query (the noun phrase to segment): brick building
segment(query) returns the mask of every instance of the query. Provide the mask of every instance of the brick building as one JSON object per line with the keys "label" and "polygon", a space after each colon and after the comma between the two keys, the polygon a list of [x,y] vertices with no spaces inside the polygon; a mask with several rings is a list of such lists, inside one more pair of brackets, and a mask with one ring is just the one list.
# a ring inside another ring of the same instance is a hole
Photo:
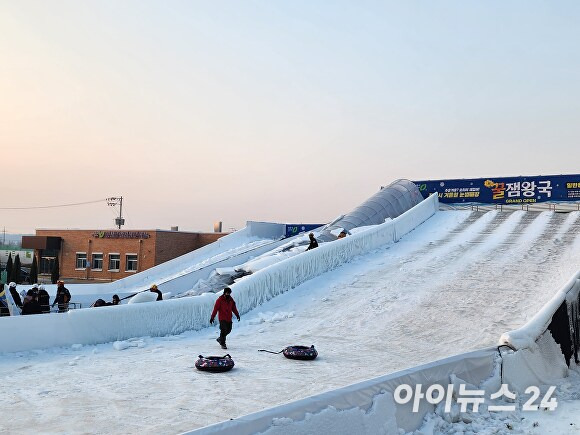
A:
{"label": "brick building", "polygon": [[36,230],[36,236],[22,236],[22,247],[33,249],[38,262],[39,276],[50,276],[56,257],[59,263],[60,277],[64,279],[106,281],[113,281],[147,269],[199,248],[215,241],[228,233],[202,233],[156,230],[135,231],[115,230]]}

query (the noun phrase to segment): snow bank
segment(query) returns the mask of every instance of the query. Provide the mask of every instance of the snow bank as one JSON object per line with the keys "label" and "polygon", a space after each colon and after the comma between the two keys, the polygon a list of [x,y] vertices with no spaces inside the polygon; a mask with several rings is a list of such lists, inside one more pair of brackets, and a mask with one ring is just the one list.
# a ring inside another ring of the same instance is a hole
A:
{"label": "snow bank", "polygon": [[525,392],[526,388],[532,385],[538,386],[545,385],[550,385],[567,376],[568,368],[562,354],[560,347],[554,340],[550,332],[546,331],[537,340],[533,348],[524,348],[514,352],[502,352],[503,366],[504,382],[508,383],[513,391],[521,393]]}
{"label": "snow bank", "polygon": [[[211,293],[197,296],[146,303],[102,307],[43,315],[8,317],[2,319],[3,325],[11,334],[0,334],[0,352],[13,352],[77,344],[95,344],[126,340],[134,337],[175,335],[190,330],[198,330],[208,326],[216,295]],[[240,313],[244,314],[266,301],[311,279],[335,268],[357,256],[394,242],[433,215],[438,209],[437,196],[432,196],[394,220],[331,243],[326,243],[315,249],[288,259],[256,272],[231,286]]]}
{"label": "snow bank", "polygon": [[143,303],[151,302],[156,301],[158,294],[150,291],[145,291],[140,293],[139,293],[129,299],[128,304]]}
{"label": "snow bank", "polygon": [[10,333],[0,335],[0,352],[13,352],[77,344],[85,345],[129,340],[135,337],[175,335],[190,330],[198,330],[209,325],[209,319],[215,300],[215,293],[195,297],[115,306],[109,306],[80,310],[72,310],[66,313],[58,313],[28,316],[6,317],[2,319],[4,329]]}
{"label": "snow bank", "polygon": [[421,426],[424,416],[434,411],[436,406],[424,400],[419,401],[419,412],[412,412],[413,400],[406,404],[396,404],[393,393],[400,384],[414,386],[422,383],[424,392],[430,385],[437,384],[446,386],[456,380],[464,381],[473,385],[480,385],[498,373],[496,361],[497,351],[494,347],[452,357],[362,382],[290,403],[189,432],[188,434],[264,434],[272,435],[314,433],[332,433],[399,433],[400,430],[411,431]]}

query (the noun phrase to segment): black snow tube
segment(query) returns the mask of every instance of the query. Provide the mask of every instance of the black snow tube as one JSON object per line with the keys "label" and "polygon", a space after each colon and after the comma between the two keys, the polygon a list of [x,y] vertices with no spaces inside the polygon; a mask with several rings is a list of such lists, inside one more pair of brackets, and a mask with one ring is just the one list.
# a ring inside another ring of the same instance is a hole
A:
{"label": "black snow tube", "polygon": [[216,372],[223,372],[231,370],[235,365],[233,360],[229,354],[225,354],[227,355],[221,357],[217,356],[211,356],[205,357],[201,355],[198,356],[198,359],[195,364],[196,368],[203,371]]}
{"label": "black snow tube", "polygon": [[290,346],[286,347],[283,351],[284,356],[289,359],[306,360],[311,360],[315,359],[318,355],[318,353],[313,345],[309,347],[305,346]]}

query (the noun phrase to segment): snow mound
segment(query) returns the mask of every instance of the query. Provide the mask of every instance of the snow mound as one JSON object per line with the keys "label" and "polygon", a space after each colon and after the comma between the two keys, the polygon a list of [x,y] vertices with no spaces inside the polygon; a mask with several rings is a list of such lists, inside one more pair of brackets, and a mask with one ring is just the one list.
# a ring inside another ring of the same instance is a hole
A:
{"label": "snow mound", "polygon": [[256,318],[250,320],[248,323],[254,325],[264,323],[271,323],[280,322],[286,319],[293,318],[295,314],[292,312],[283,312],[271,313],[273,312],[262,313],[260,312]]}
{"label": "snow mound", "polygon": [[145,346],[145,344],[144,340],[140,339],[130,339],[132,340],[119,341],[115,341],[113,344],[113,348],[116,350],[121,351],[130,348],[134,347],[141,348]]}
{"label": "snow mound", "polygon": [[149,302],[156,301],[157,297],[157,293],[152,292],[148,291],[144,291],[146,292],[139,293],[132,297],[128,302],[128,304],[144,303]]}

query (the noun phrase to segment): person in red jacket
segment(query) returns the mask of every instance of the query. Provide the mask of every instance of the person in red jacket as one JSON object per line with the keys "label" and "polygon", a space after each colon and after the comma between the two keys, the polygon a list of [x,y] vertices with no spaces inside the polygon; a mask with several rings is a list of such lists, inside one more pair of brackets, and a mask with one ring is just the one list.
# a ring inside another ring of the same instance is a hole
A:
{"label": "person in red jacket", "polygon": [[217,312],[220,326],[220,337],[216,339],[223,349],[227,349],[226,342],[226,336],[232,331],[232,313],[236,315],[238,322],[240,321],[240,316],[237,310],[235,301],[231,296],[231,290],[229,287],[225,287],[221,296],[216,300],[210,320],[210,324],[213,324]]}

